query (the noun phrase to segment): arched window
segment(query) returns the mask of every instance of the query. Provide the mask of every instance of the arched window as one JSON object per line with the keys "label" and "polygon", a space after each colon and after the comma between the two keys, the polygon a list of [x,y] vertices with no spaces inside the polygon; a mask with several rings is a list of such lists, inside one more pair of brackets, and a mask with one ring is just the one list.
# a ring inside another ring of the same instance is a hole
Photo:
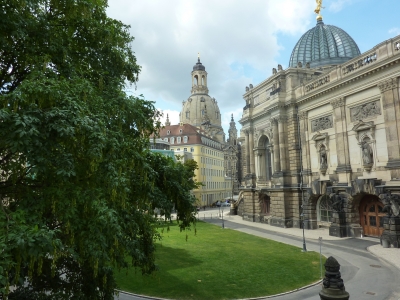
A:
{"label": "arched window", "polygon": [[332,215],[333,211],[332,206],[332,199],[325,195],[326,196],[322,196],[318,202],[317,207],[317,217],[318,221],[325,222],[332,222]]}
{"label": "arched window", "polygon": [[205,76],[203,74],[202,79],[202,85],[205,85]]}
{"label": "arched window", "polygon": [[187,135],[186,137],[185,135],[183,139],[184,143],[187,143],[188,139]]}
{"label": "arched window", "polygon": [[174,137],[171,137],[170,142],[172,144],[174,144]]}
{"label": "arched window", "polygon": [[194,77],[195,83],[195,85],[198,85],[198,77],[196,74]]}
{"label": "arched window", "polygon": [[186,118],[189,119],[190,117],[190,112],[188,110],[186,113]]}
{"label": "arched window", "polygon": [[177,143],[181,143],[181,137],[177,137]]}

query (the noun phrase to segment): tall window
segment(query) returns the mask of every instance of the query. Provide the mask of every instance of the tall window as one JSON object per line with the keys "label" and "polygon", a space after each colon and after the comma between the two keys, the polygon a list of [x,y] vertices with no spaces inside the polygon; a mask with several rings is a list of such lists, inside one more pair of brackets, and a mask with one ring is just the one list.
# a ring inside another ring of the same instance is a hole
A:
{"label": "tall window", "polygon": [[181,137],[177,137],[177,143],[181,143]]}
{"label": "tall window", "polygon": [[186,113],[186,118],[189,119],[190,117],[190,112],[188,110]]}
{"label": "tall window", "polygon": [[190,152],[194,152],[194,147],[191,147],[190,150]]}
{"label": "tall window", "polygon": [[170,142],[172,144],[174,144],[174,137],[171,137]]}
{"label": "tall window", "polygon": [[266,173],[266,178],[267,180],[271,180],[272,176],[272,161],[271,157],[270,144],[269,139],[266,139],[265,146],[264,144],[266,151],[265,149]]}
{"label": "tall window", "polygon": [[183,137],[183,142],[186,143],[187,143],[188,139],[188,137],[186,136]]}

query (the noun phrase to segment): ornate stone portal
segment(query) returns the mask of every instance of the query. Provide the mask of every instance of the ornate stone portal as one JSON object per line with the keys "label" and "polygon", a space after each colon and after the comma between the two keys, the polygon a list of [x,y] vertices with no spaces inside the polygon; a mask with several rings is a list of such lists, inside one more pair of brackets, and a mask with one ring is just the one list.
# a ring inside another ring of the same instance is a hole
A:
{"label": "ornate stone portal", "polygon": [[390,190],[385,194],[380,195],[381,200],[384,205],[383,212],[387,212],[387,216],[384,219],[384,231],[381,237],[381,242],[384,247],[389,248],[392,244],[394,248],[400,248],[400,196],[397,194],[392,194]]}

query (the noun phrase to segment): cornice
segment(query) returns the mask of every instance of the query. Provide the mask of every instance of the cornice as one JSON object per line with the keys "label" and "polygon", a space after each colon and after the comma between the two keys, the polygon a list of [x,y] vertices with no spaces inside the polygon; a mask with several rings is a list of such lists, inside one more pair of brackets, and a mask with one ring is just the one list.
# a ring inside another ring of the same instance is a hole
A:
{"label": "cornice", "polygon": [[[369,67],[363,69],[362,68],[363,72],[357,73],[351,73],[351,75],[343,77],[341,79],[333,81],[332,80],[328,83],[324,85],[324,88],[319,89],[312,92],[308,95],[303,95],[297,100],[297,104],[302,104],[316,98],[321,96],[323,94],[329,93],[353,82],[357,81],[389,67],[400,63],[400,58],[397,54],[396,56],[392,56],[389,60],[384,60],[380,62],[377,61]],[[393,75],[398,74],[399,70],[397,69]],[[376,87],[376,79],[374,79],[374,84]]]}
{"label": "cornice", "polygon": [[[392,72],[388,74],[386,73],[379,77],[373,76],[367,81],[356,83],[355,84],[356,80],[350,80],[355,83],[349,84],[351,82],[342,82],[338,83],[338,86],[333,88],[331,86],[329,89],[322,91],[317,94],[310,96],[302,97],[297,100],[297,105],[303,105],[323,95],[332,93],[333,94],[331,98],[336,98],[340,96],[345,97],[356,93],[367,88],[376,87],[378,82],[384,82],[388,77],[392,78],[393,77],[400,77],[400,68],[395,68]],[[329,104],[331,99],[326,99],[326,101],[320,103],[320,105]],[[339,88],[344,88],[339,92],[339,91],[335,93]],[[286,108],[290,106],[289,101],[286,105]],[[364,80],[369,75],[364,75],[363,78]],[[384,67],[380,67],[379,69],[384,69]],[[375,72],[368,72],[371,73],[377,73]]]}

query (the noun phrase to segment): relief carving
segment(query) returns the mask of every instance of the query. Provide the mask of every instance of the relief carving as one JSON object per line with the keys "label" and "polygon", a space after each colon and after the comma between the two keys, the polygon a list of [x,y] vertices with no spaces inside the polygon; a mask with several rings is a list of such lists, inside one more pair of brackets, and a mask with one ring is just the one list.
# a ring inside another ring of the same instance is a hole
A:
{"label": "relief carving", "polygon": [[333,127],[333,120],[331,115],[329,116],[327,116],[314,120],[311,121],[311,131],[314,132],[323,130],[328,129]]}
{"label": "relief carving", "polygon": [[370,117],[378,115],[381,115],[381,111],[380,104],[379,100],[378,100],[365,104],[360,105],[356,107],[350,109],[351,120],[352,122],[361,120]]}

